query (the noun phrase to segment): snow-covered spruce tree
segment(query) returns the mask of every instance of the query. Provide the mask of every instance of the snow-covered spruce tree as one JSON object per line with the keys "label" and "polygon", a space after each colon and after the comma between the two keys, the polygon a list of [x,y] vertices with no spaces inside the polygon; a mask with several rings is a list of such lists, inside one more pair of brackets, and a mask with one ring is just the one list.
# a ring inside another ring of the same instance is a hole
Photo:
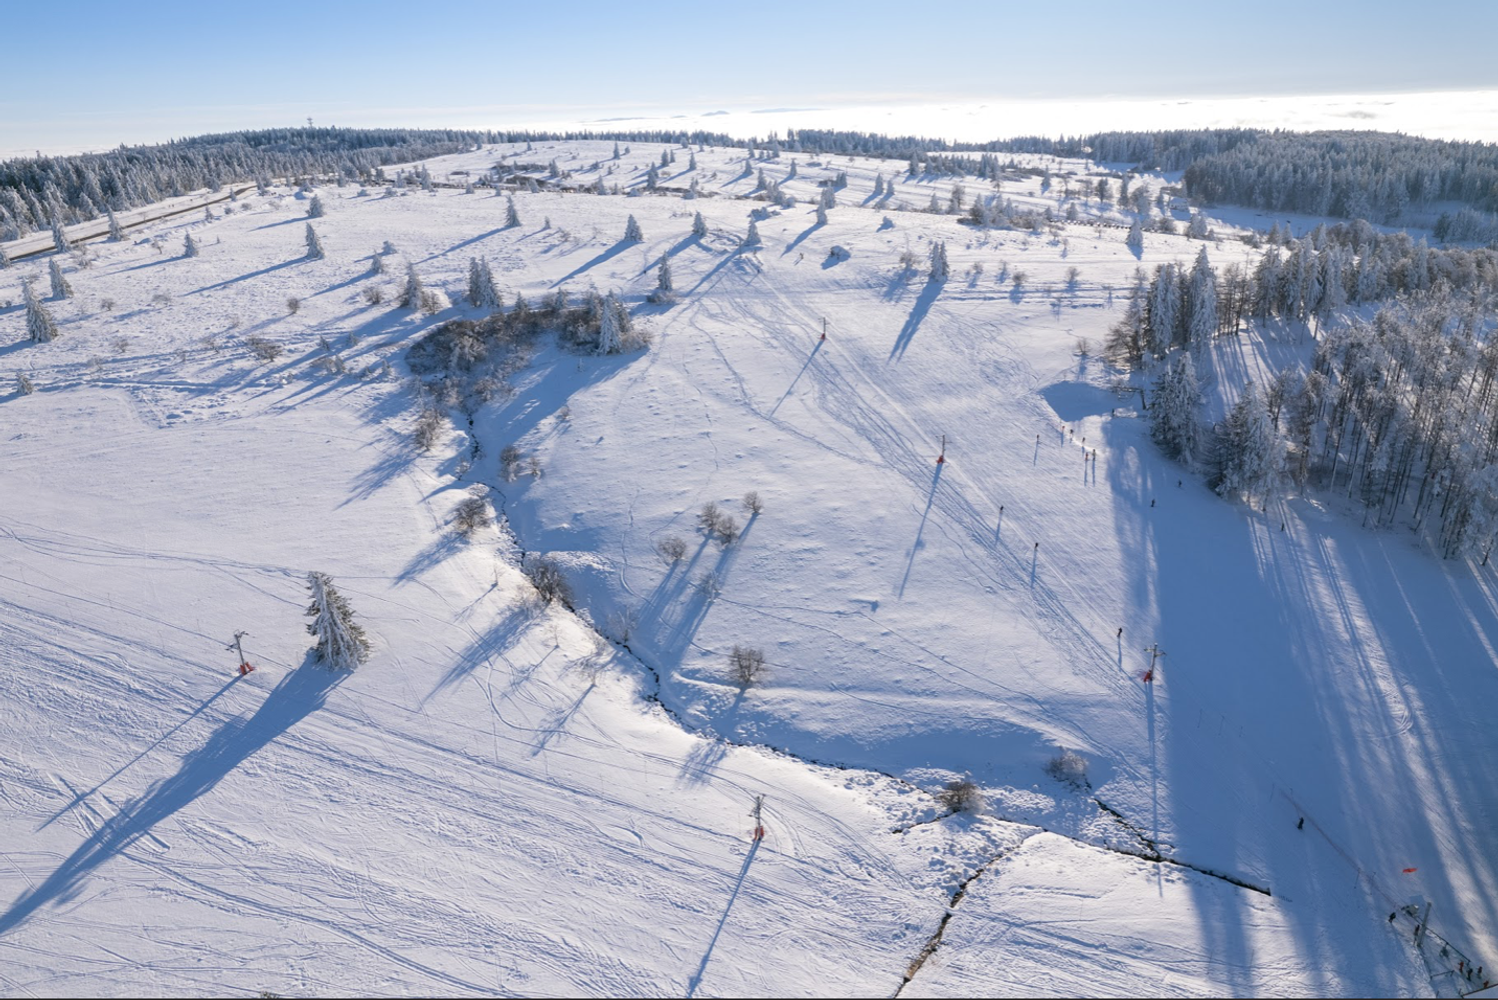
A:
{"label": "snow-covered spruce tree", "polygon": [[751,220],[749,224],[748,230],[743,242],[743,246],[747,248],[753,248],[762,246],[762,241],[755,221]]}
{"label": "snow-covered spruce tree", "polygon": [[1136,368],[1142,364],[1146,356],[1147,340],[1146,306],[1148,295],[1148,284],[1142,269],[1136,268],[1133,285],[1130,290],[1124,315],[1110,330],[1104,348],[1106,356],[1118,364]]}
{"label": "snow-covered spruce tree", "polygon": [[1277,457],[1277,442],[1263,395],[1254,384],[1250,383],[1218,431],[1215,456],[1217,467],[1212,486],[1220,496],[1246,495],[1251,498],[1268,487],[1274,471]]}
{"label": "snow-covered spruce tree", "polygon": [[123,241],[124,237],[124,233],[112,209],[107,210],[108,226],[108,236],[110,241],[115,242]]}
{"label": "snow-covered spruce tree", "polygon": [[26,279],[23,283],[23,296],[25,304],[27,333],[30,340],[39,343],[51,342],[58,334],[57,326],[50,313],[37,295],[30,281]]}
{"label": "snow-covered spruce tree", "polygon": [[818,226],[826,225],[828,221],[826,205],[819,201],[816,207],[815,221]]}
{"label": "snow-covered spruce tree", "polygon": [[1144,243],[1143,236],[1143,228],[1142,221],[1136,217],[1133,221],[1126,239],[1126,246],[1136,254],[1142,253]]}
{"label": "snow-covered spruce tree", "polygon": [[945,282],[950,276],[950,269],[946,249],[945,241],[933,241],[930,253],[930,280],[934,282]]}
{"label": "snow-covered spruce tree", "polygon": [[323,203],[318,195],[313,195],[308,204],[306,217],[310,219],[320,218],[324,216],[325,212]]}
{"label": "snow-covered spruce tree", "polygon": [[398,304],[401,308],[414,309],[421,307],[424,287],[417,273],[413,264],[408,263],[406,282],[398,299]]}
{"label": "snow-covered spruce tree", "polygon": [[476,307],[496,310],[501,306],[502,298],[495,283],[492,271],[486,260],[474,258],[470,263],[469,286],[469,301]]}
{"label": "snow-covered spruce tree", "polygon": [[1201,451],[1202,432],[1200,414],[1201,396],[1190,353],[1180,352],[1161,374],[1156,383],[1149,413],[1151,421],[1151,437],[1167,456],[1191,466]]}
{"label": "snow-covered spruce tree", "polygon": [[620,319],[621,308],[614,295],[611,291],[603,300],[600,318],[600,332],[597,352],[602,355],[619,353],[623,349],[622,330]]}
{"label": "snow-covered spruce tree", "polygon": [[183,252],[182,256],[185,258],[194,258],[200,255],[200,248],[189,231],[184,237]]}
{"label": "snow-covered spruce tree", "polygon": [[12,260],[6,252],[3,246],[0,246],[0,270],[6,269],[12,266]]}
{"label": "snow-covered spruce tree", "polygon": [[17,393],[24,396],[33,394],[36,388],[26,374],[17,372]]}
{"label": "snow-covered spruce tree", "polygon": [[693,236],[700,239],[706,237],[708,230],[704,219],[701,213],[697,212],[694,216],[691,232]]}
{"label": "snow-covered spruce tree", "polygon": [[1218,325],[1217,307],[1218,289],[1217,276],[1208,259],[1205,246],[1199,252],[1188,279],[1185,299],[1187,311],[1186,340],[1188,348],[1194,351],[1204,349],[1216,332]]}
{"label": "snow-covered spruce tree", "polygon": [[306,226],[305,238],[307,249],[307,259],[316,260],[324,259],[325,253],[319,237],[310,221]]}
{"label": "snow-covered spruce tree", "polygon": [[513,196],[507,196],[506,220],[505,224],[507,228],[512,228],[519,227],[522,223],[514,202]]}
{"label": "snow-covered spruce tree", "polygon": [[1168,263],[1158,267],[1150,287],[1147,305],[1147,346],[1154,357],[1163,357],[1171,347],[1182,342],[1181,331],[1181,295],[1176,265]]}
{"label": "snow-covered spruce tree", "polygon": [[674,285],[671,272],[669,257],[663,255],[660,262],[658,273],[657,287],[648,297],[650,302],[667,304],[675,301]]}
{"label": "snow-covered spruce tree", "polygon": [[54,258],[49,261],[49,274],[52,297],[56,299],[67,299],[73,297],[73,290],[63,274],[58,260]]}
{"label": "snow-covered spruce tree", "polygon": [[308,633],[316,638],[315,646],[318,657],[330,670],[352,670],[367,660],[370,650],[370,643],[362,628],[354,619],[354,615],[346,600],[337,591],[329,575],[314,571],[307,574],[308,587],[312,600],[304,614],[314,619],[307,626]]}
{"label": "snow-covered spruce tree", "polygon": [[643,242],[644,239],[642,231],[635,217],[631,213],[628,217],[623,238],[624,242]]}
{"label": "snow-covered spruce tree", "polygon": [[59,252],[66,252],[70,251],[72,247],[60,219],[54,214],[51,223],[51,231],[53,236],[55,249]]}

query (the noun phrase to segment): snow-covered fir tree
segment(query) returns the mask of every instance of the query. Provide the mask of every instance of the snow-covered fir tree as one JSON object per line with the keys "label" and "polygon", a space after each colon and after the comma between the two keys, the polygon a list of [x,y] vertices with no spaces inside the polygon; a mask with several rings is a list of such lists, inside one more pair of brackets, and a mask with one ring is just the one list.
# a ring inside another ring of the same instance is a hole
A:
{"label": "snow-covered fir tree", "polygon": [[58,333],[56,324],[45,305],[36,294],[31,282],[28,278],[22,284],[26,315],[26,326],[29,339],[38,343],[45,343],[54,340]]}
{"label": "snow-covered fir tree", "polygon": [[1206,218],[1202,213],[1198,212],[1193,214],[1186,229],[1186,237],[1192,239],[1207,240],[1210,236]]}
{"label": "snow-covered fir tree", "polygon": [[1136,217],[1133,221],[1125,241],[1127,247],[1137,254],[1142,253],[1144,242],[1142,221]]}
{"label": "snow-covered fir tree", "polygon": [[755,221],[751,219],[749,223],[748,230],[743,242],[743,246],[747,248],[754,248],[762,245],[762,241]]}
{"label": "snow-covered fir tree", "polygon": [[513,228],[521,225],[521,220],[514,201],[513,196],[507,196],[506,220],[505,224],[507,228]]}
{"label": "snow-covered fir tree", "polygon": [[307,582],[312,601],[304,613],[313,619],[307,626],[307,632],[314,637],[317,656],[330,670],[353,670],[368,659],[371,645],[348,603],[336,589],[331,578],[326,574],[314,571],[307,574]]}
{"label": "snow-covered fir tree", "polygon": [[826,225],[828,221],[827,209],[825,204],[819,200],[816,207],[815,218],[815,223],[819,226]]}
{"label": "snow-covered fir tree", "polygon": [[1191,354],[1179,351],[1157,379],[1149,410],[1152,438],[1167,456],[1190,466],[1201,453],[1202,431],[1200,411],[1202,402]]}
{"label": "snow-covered fir tree", "polygon": [[186,258],[193,258],[199,256],[200,249],[191,232],[185,233],[182,256]]}
{"label": "snow-covered fir tree", "polygon": [[1216,472],[1212,486],[1220,496],[1246,495],[1251,498],[1268,488],[1277,462],[1277,441],[1263,395],[1255,384],[1249,383],[1219,429],[1216,442]]}
{"label": "snow-covered fir tree", "polygon": [[305,239],[307,250],[306,259],[319,260],[324,258],[325,253],[319,237],[312,224],[308,221],[305,232]]}
{"label": "snow-covered fir tree", "polygon": [[474,307],[496,310],[501,306],[501,295],[498,290],[490,266],[485,259],[470,258],[468,282],[468,299]]}
{"label": "snow-covered fir tree", "polygon": [[700,239],[706,237],[708,232],[705,221],[701,213],[697,211],[694,215],[691,231],[693,236]]}
{"label": "snow-covered fir tree", "polygon": [[0,270],[4,270],[12,266],[12,261],[2,245],[0,245]]}
{"label": "snow-covered fir tree", "polygon": [[1139,367],[1146,357],[1149,349],[1148,338],[1147,307],[1149,285],[1142,269],[1136,268],[1133,284],[1130,289],[1124,315],[1110,330],[1105,346],[1106,355],[1117,363],[1129,367]]}
{"label": "snow-covered fir tree", "polygon": [[66,234],[60,218],[54,214],[51,223],[51,231],[53,236],[55,249],[59,252],[67,252],[71,250],[72,246]]}
{"label": "snow-covered fir tree", "polygon": [[1147,348],[1153,357],[1163,357],[1173,345],[1181,343],[1181,296],[1176,265],[1168,263],[1159,266],[1151,283],[1147,308],[1148,339]]}
{"label": "snow-covered fir tree", "polygon": [[52,258],[49,262],[49,275],[52,297],[56,299],[67,299],[73,297],[73,290],[63,273],[57,258]]}
{"label": "snow-covered fir tree", "polygon": [[108,226],[108,239],[113,242],[118,242],[124,240],[124,233],[112,209],[107,210]]}
{"label": "snow-covered fir tree", "polygon": [[930,281],[941,282],[948,280],[950,273],[950,269],[945,241],[933,241],[930,252]]}
{"label": "snow-covered fir tree", "polygon": [[324,216],[325,208],[320,196],[314,194],[308,204],[306,215],[308,219],[320,218]]}
{"label": "snow-covered fir tree", "polygon": [[1199,252],[1188,279],[1185,301],[1187,311],[1186,336],[1188,347],[1195,351],[1204,348],[1216,333],[1218,326],[1217,306],[1218,294],[1217,276],[1210,263],[1204,246]]}
{"label": "snow-covered fir tree", "polygon": [[618,353],[622,350],[622,332],[619,316],[620,310],[619,305],[611,291],[603,301],[601,309],[598,353],[604,355]]}
{"label": "snow-covered fir tree", "polygon": [[424,286],[413,264],[408,263],[406,281],[398,300],[398,304],[401,308],[414,309],[419,308],[424,290]]}
{"label": "snow-covered fir tree", "polygon": [[628,216],[623,239],[626,242],[643,242],[644,238],[641,228],[634,215],[632,214]]}

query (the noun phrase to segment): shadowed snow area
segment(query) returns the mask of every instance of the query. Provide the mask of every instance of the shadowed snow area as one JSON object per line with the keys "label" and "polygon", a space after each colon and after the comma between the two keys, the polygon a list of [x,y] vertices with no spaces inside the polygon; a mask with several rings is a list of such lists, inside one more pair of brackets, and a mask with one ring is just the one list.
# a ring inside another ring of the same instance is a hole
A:
{"label": "shadowed snow area", "polygon": [[[1261,510],[1225,502],[1151,445],[1137,396],[1108,389],[1118,374],[1077,343],[1102,344],[1137,266],[1192,259],[1201,243],[1150,232],[1138,261],[1118,229],[1083,220],[1051,234],[973,228],[922,210],[952,184],[881,161],[786,156],[762,166],[801,202],[758,221],[762,247],[742,246],[758,168],[741,150],[676,148],[659,197],[515,192],[519,227],[493,192],[321,188],[323,260],[302,260],[304,202],[284,188],[242,198],[230,215],[165,219],[66,268],[77,297],[51,303],[60,338],[30,345],[20,308],[0,309],[0,872],[0,995],[115,993],[774,995],[1408,995],[1453,987],[1413,949],[1405,904],[1433,902],[1430,927],[1466,955],[1498,961],[1498,850],[1494,849],[1498,596],[1493,567],[1439,559],[1416,534],[1365,530],[1331,498],[1282,493]],[[540,340],[504,391],[470,410],[437,399],[446,420],[429,452],[411,443],[420,402],[403,351],[445,320],[482,316],[463,300],[470,256],[487,260],[506,301],[619,291],[650,349],[600,358]],[[428,163],[433,175],[555,160],[583,184],[638,186],[667,145],[582,142],[486,148]],[[368,664],[331,675],[308,655],[305,576],[329,573],[374,641]],[[1284,332],[1219,339],[1200,362],[1218,414],[1243,384],[1314,345]],[[519,566],[546,554],[564,570],[577,609],[538,603]],[[451,513],[477,484],[506,520],[459,539]],[[409,262],[442,298],[433,315],[393,307]],[[934,794],[965,775],[983,792],[980,810],[950,816]],[[735,644],[764,651],[764,675],[744,689],[728,673]],[[697,527],[709,500],[736,516],[741,534],[730,546]],[[44,257],[0,272],[0,302],[20,300],[20,277],[44,274]],[[850,178],[824,226],[809,201],[838,170]],[[1028,174],[1005,181],[1005,197],[1055,205]],[[951,277],[927,280],[931,240],[946,241]],[[646,302],[668,256],[678,301]],[[238,678],[227,644],[239,629],[256,672]],[[1241,243],[1208,244],[1217,266],[1253,260]],[[754,796],[765,795],[764,840],[752,841]],[[252,336],[285,348],[273,361],[252,356]],[[516,478],[500,474],[506,446],[524,456]],[[384,240],[396,244],[383,275],[370,268]],[[671,536],[686,543],[679,562],[659,555]],[[202,255],[174,257],[190,229]],[[632,214],[645,240],[620,241]],[[1153,643],[1166,653],[1145,685]]]}

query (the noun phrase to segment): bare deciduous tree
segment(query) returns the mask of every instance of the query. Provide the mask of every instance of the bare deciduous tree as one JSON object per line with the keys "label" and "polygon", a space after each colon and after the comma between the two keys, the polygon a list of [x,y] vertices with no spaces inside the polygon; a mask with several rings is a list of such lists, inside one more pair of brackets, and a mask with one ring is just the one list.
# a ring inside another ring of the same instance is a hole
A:
{"label": "bare deciduous tree", "polygon": [[686,541],[675,535],[662,539],[657,545],[657,550],[665,561],[673,564],[683,559],[687,552],[688,547]]}
{"label": "bare deciduous tree", "polygon": [[573,599],[570,588],[560,567],[552,560],[542,557],[532,561],[524,572],[543,601],[548,604],[558,601],[569,605]]}
{"label": "bare deciduous tree", "polygon": [[983,797],[980,789],[970,778],[964,777],[948,782],[936,797],[943,806],[952,812],[976,812],[983,807]]}
{"label": "bare deciduous tree", "polygon": [[758,680],[764,670],[765,662],[763,651],[756,648],[735,644],[729,655],[730,671],[736,683],[742,688],[746,688]]}
{"label": "bare deciduous tree", "polygon": [[742,503],[747,512],[752,516],[761,513],[763,509],[763,502],[760,494],[756,491],[749,491],[742,497]]}

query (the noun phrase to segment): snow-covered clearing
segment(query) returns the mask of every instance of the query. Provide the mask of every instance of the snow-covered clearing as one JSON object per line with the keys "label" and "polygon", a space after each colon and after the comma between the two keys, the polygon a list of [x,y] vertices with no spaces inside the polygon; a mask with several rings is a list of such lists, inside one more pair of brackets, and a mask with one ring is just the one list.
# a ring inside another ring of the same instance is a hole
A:
{"label": "snow-covered clearing", "polygon": [[[1431,927],[1476,959],[1497,956],[1495,571],[1439,560],[1410,534],[1366,532],[1325,498],[1230,506],[1160,455],[1106,366],[1076,348],[1101,344],[1136,265],[1193,258],[1200,243],[1150,233],[1140,262],[1118,229],[1071,223],[1058,235],[976,230],[948,216],[894,210],[947,199],[951,180],[904,179],[904,164],[799,158],[795,205],[759,222],[762,248],[740,248],[759,164],[723,149],[697,152],[700,199],[516,192],[522,226],[504,226],[506,198],[454,189],[392,197],[324,187],[323,261],[302,261],[305,200],[251,196],[227,218],[182,217],[152,226],[168,247],[94,243],[92,266],[68,272],[78,298],[50,304],[63,332],[50,346],[26,343],[20,308],[0,311],[0,379],[25,372],[39,391],[0,397],[0,797],[0,993],[100,992],[893,994],[941,931],[902,994],[1411,994],[1434,988],[1397,905],[1432,900]],[[585,358],[546,345],[500,398],[423,455],[412,447],[413,391],[378,367],[446,318],[478,315],[461,303],[433,316],[390,308],[406,261],[458,304],[472,255],[489,260],[506,297],[619,290],[655,341],[647,353]],[[633,613],[628,649],[603,640],[576,615],[529,604],[514,545],[497,530],[455,541],[448,514],[474,483],[492,485],[520,549],[558,559],[592,623]],[[331,573],[376,641],[370,663],[342,678],[306,661],[306,571]],[[638,144],[616,165],[609,142],[480,151],[430,162],[433,178],[519,160],[632,186],[666,146]],[[1206,368],[1221,401],[1275,356],[1309,349],[1293,334],[1221,340]],[[986,792],[983,814],[945,817],[930,793],[966,773]],[[744,691],[730,682],[724,654],[740,642],[765,650],[765,679]],[[734,510],[744,534],[727,548],[694,528],[706,501]],[[836,169],[849,176],[825,227],[805,202]],[[495,458],[507,444],[538,460],[540,475],[501,480]],[[1062,748],[1087,759],[1086,781],[1063,783],[1045,770]],[[646,304],[661,256],[669,255],[679,302]],[[952,278],[928,283],[923,268],[932,238],[947,241]],[[224,645],[239,628],[257,672],[239,680]],[[1006,197],[1052,206],[1033,176],[1005,182]],[[0,274],[0,304],[43,266],[29,261]],[[255,363],[244,345],[254,335],[286,346],[278,361]],[[750,843],[754,795],[766,794],[766,840]],[[369,273],[383,240],[400,250],[387,277]],[[679,565],[655,551],[672,534],[690,543]],[[1140,682],[1154,642],[1166,652],[1153,685]],[[660,183],[686,187],[688,149]],[[899,182],[883,204],[871,195],[878,172]],[[171,257],[191,228],[202,256]],[[737,508],[749,489],[765,499],[755,517]],[[1243,257],[1239,244],[1218,244],[1219,265]],[[632,213],[646,240],[619,241]],[[320,336],[346,361],[332,372]]]}

